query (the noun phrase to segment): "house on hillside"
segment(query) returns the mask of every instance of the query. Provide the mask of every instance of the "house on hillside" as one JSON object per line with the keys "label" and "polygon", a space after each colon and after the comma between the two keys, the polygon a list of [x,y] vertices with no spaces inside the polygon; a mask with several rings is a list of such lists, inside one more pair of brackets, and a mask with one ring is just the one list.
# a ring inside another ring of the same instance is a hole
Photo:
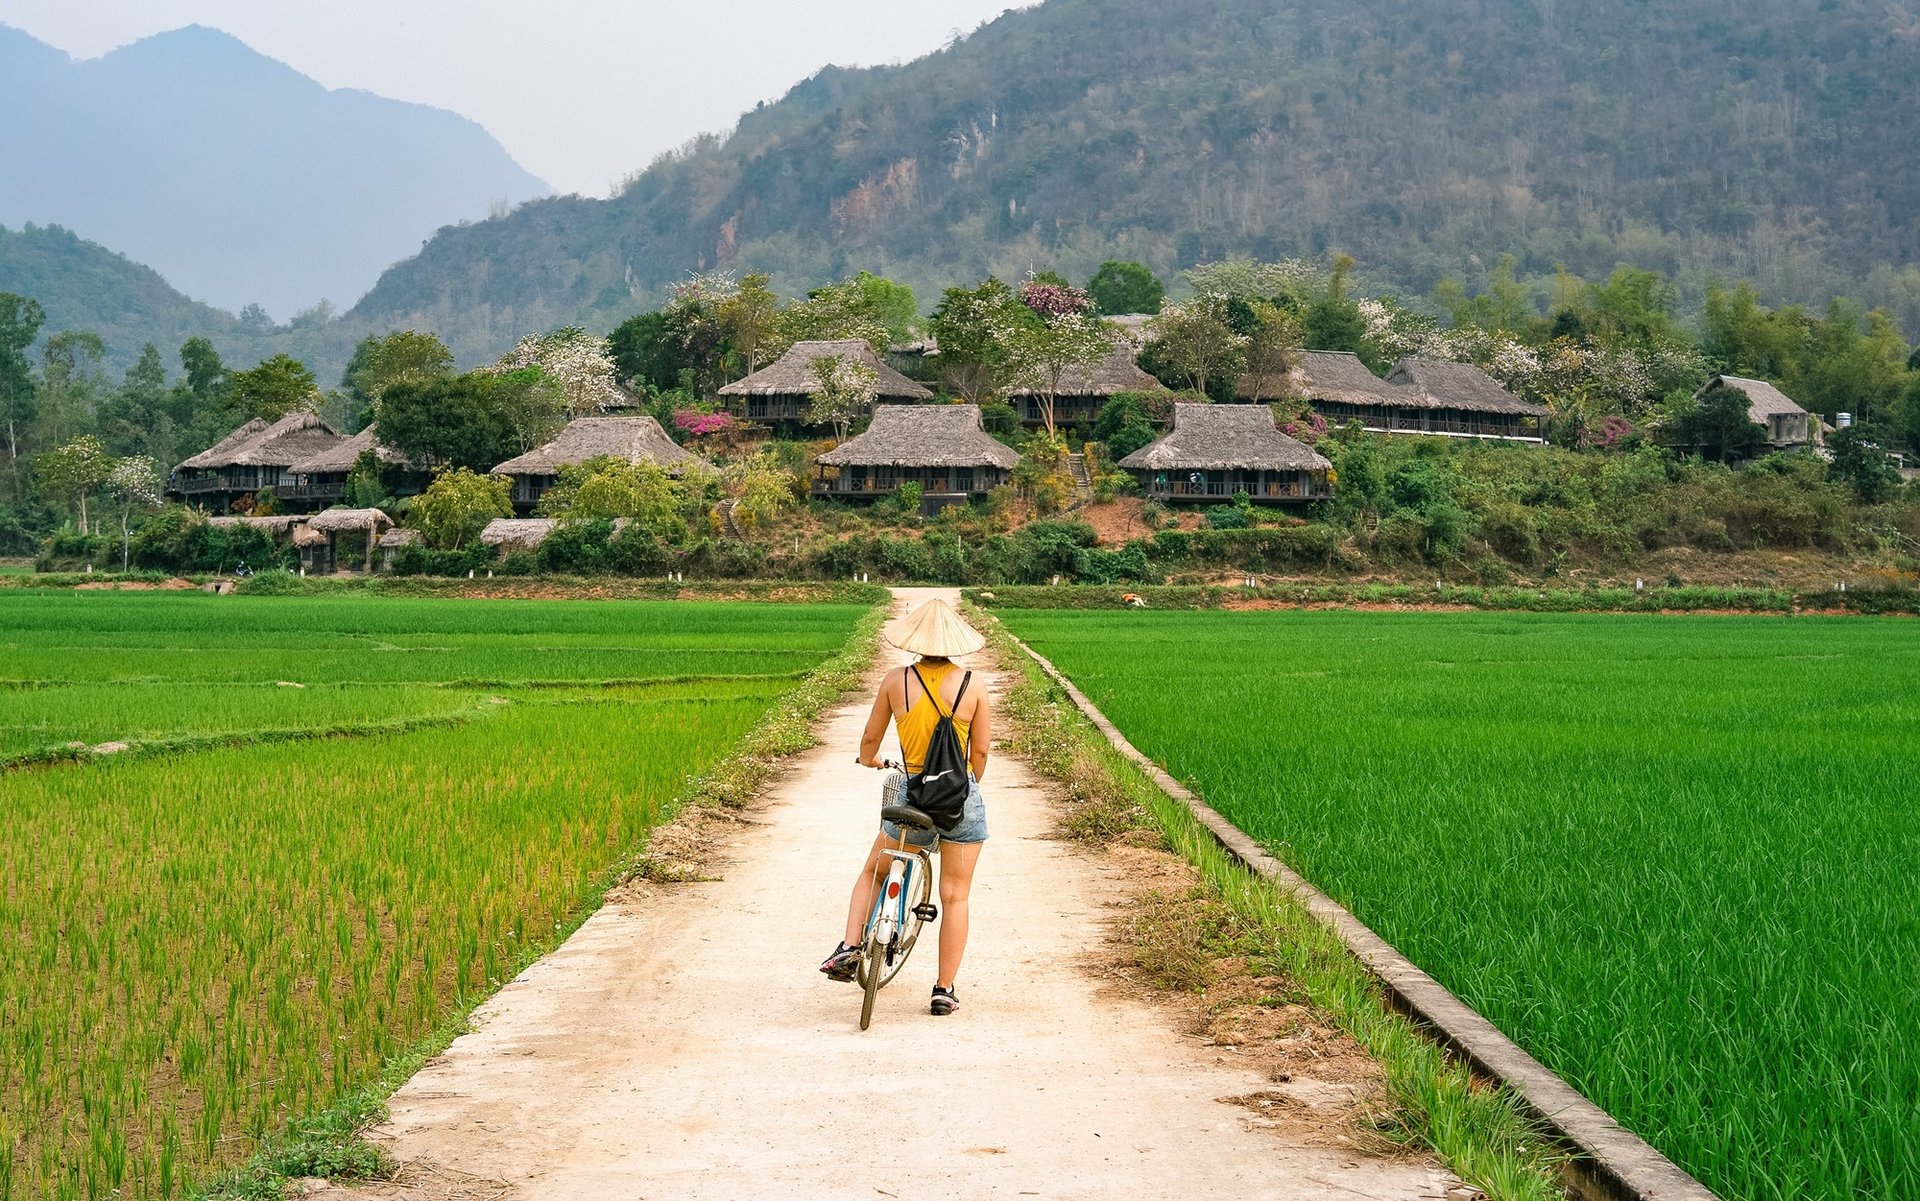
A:
{"label": "house on hillside", "polygon": [[344,439],[316,415],[306,411],[290,414],[272,423],[257,418],[248,421],[212,447],[181,462],[169,476],[166,493],[220,513],[228,511],[236,501],[267,488],[278,492],[290,480],[289,468],[341,443]]}
{"label": "house on hillside", "polygon": [[[1521,400],[1476,365],[1412,357],[1400,359],[1385,381],[1397,389],[1390,394],[1394,399],[1378,407],[1381,432],[1504,440],[1545,445],[1548,408]],[[1363,428],[1377,428],[1361,420]]]}
{"label": "house on hillside", "polygon": [[804,428],[815,427],[809,416],[819,383],[814,364],[823,357],[849,358],[874,370],[878,377],[877,400],[908,401],[932,400],[934,393],[883,362],[864,339],[798,342],[768,366],[719,389],[734,413],[746,420]]}
{"label": "house on hillside", "polygon": [[1368,431],[1509,440],[1544,444],[1546,408],[1520,400],[1477,366],[1415,358],[1401,359],[1387,379],[1378,377],[1352,352],[1308,351],[1283,380],[1240,379],[1240,395],[1272,400],[1284,395],[1301,397],[1332,426],[1356,423]]}
{"label": "house on hillside", "polygon": [[[349,475],[363,454],[372,452],[383,466],[402,466],[407,461],[399,453],[379,443],[377,427],[370,425],[359,433],[291,465],[285,474],[287,481],[276,493],[280,498],[296,504],[324,506],[338,503],[344,499]],[[402,491],[401,495],[412,495],[424,489],[428,481],[425,473],[418,473],[415,486]]]}
{"label": "house on hillside", "polygon": [[552,442],[494,467],[491,474],[513,478],[513,503],[519,511],[531,510],[558,480],[559,469],[601,458],[617,458],[629,463],[652,462],[674,476],[696,467],[710,467],[707,461],[675,444],[655,419],[649,416],[583,417],[570,422]]}
{"label": "house on hillside", "polygon": [[1173,406],[1172,428],[1162,438],[1122,459],[1116,466],[1133,474],[1147,498],[1165,501],[1225,502],[1244,492],[1256,503],[1281,504],[1332,498],[1331,462],[1311,448],[1279,431],[1272,410],[1266,405],[1178,403]]}
{"label": "house on hillside", "polygon": [[[1165,395],[1170,391],[1156,378],[1135,363],[1136,347],[1124,337],[1099,364],[1064,371],[1054,399],[1054,423],[1057,428],[1092,423],[1111,396],[1125,392]],[[1037,428],[1045,425],[1046,392],[1044,388],[1024,387],[1009,392],[1008,397],[1024,425]]]}
{"label": "house on hillside", "polygon": [[1725,388],[1738,389],[1748,397],[1748,417],[1756,424],[1766,428],[1766,445],[1775,450],[1796,449],[1822,443],[1821,428],[1808,412],[1769,382],[1717,373],[1697,391],[1694,399],[1704,401],[1715,391]]}
{"label": "house on hillside", "polygon": [[330,574],[338,570],[373,571],[378,540],[393,526],[392,519],[377,508],[353,509],[335,508],[314,515],[296,535],[295,544],[300,550],[302,568],[309,574]]}
{"label": "house on hillside", "polygon": [[817,458],[813,492],[816,497],[842,499],[876,499],[896,492],[903,484],[914,483],[921,488],[923,510],[930,511],[980,495],[1008,482],[1020,455],[983,431],[980,406],[964,404],[945,405],[877,405],[869,430]]}

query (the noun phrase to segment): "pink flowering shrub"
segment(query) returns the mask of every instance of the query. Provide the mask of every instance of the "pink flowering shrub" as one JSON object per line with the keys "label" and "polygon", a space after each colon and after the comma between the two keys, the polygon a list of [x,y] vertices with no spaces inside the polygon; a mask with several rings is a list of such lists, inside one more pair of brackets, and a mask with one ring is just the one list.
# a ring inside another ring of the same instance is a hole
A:
{"label": "pink flowering shrub", "polygon": [[1316,445],[1319,440],[1327,431],[1328,425],[1324,417],[1316,411],[1309,410],[1303,417],[1286,421],[1280,427],[1281,432],[1311,447]]}
{"label": "pink flowering shrub", "polygon": [[737,423],[731,414],[724,412],[711,412],[688,408],[675,410],[673,419],[675,427],[692,437],[704,437],[733,430]]}
{"label": "pink flowering shrub", "polygon": [[1623,438],[1634,432],[1633,423],[1624,417],[1616,414],[1604,417],[1597,427],[1591,428],[1585,432],[1584,439],[1589,446],[1604,450],[1615,450]]}
{"label": "pink flowering shrub", "polygon": [[1030,281],[1021,285],[1018,295],[1021,302],[1038,315],[1049,321],[1065,316],[1080,315],[1092,311],[1093,303],[1088,293],[1078,288],[1043,282]]}

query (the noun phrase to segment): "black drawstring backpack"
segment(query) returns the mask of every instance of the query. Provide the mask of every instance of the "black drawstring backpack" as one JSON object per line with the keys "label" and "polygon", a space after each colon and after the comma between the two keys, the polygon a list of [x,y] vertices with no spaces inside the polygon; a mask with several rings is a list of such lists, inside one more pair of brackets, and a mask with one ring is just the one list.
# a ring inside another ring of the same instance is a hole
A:
{"label": "black drawstring backpack", "polygon": [[963,698],[971,677],[970,671],[964,676],[952,710],[941,709],[939,696],[928,688],[916,665],[911,668],[926,695],[932,700],[941,717],[932,732],[921,772],[908,776],[906,804],[927,814],[942,832],[950,833],[960,825],[971,786],[968,758],[953,722],[953,713]]}

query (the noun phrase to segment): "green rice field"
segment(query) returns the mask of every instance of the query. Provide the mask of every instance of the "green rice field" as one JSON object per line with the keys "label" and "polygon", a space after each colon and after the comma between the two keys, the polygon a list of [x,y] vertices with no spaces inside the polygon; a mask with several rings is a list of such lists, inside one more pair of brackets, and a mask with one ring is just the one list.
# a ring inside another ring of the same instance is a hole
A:
{"label": "green rice field", "polygon": [[1736,1200],[1920,1197],[1920,677],[1920,623],[1895,619],[1603,616],[1466,613],[1003,611],[1003,621],[1075,680],[1133,742],[1600,1105],[1722,1195]]}
{"label": "green rice field", "polygon": [[0,591],[0,757],[68,740],[188,739],[184,747],[0,772],[0,1197],[171,1197],[249,1154],[263,1136],[358,1085],[566,931],[693,777],[717,759],[810,669],[841,649],[859,606],[268,598]]}

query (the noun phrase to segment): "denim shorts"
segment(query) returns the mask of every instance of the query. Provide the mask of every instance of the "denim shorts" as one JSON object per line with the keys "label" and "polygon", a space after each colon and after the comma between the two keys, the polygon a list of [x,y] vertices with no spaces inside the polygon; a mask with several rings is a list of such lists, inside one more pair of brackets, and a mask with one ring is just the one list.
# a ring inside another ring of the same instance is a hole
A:
{"label": "denim shorts", "polygon": [[[940,841],[968,844],[984,843],[988,836],[983,794],[977,782],[971,782],[960,822],[950,834],[937,829],[931,830],[910,829],[906,831],[908,844],[917,847],[936,847]],[[907,782],[905,776],[901,776],[890,804],[906,805]],[[882,819],[881,830],[886,839],[897,841],[902,831],[896,824]]]}

